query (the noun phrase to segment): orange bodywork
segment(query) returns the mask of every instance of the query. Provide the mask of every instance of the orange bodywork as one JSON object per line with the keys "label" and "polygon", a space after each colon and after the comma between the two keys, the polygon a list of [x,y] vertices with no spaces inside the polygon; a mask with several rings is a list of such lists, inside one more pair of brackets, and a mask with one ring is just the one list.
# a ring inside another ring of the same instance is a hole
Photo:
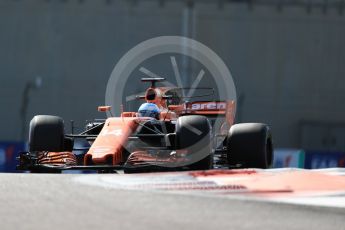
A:
{"label": "orange bodywork", "polygon": [[[173,162],[177,160],[170,157],[153,157],[146,151],[139,151],[132,153],[129,159],[123,159],[123,151],[124,147],[127,143],[129,138],[137,128],[140,121],[146,120],[150,118],[137,117],[139,116],[136,112],[123,112],[121,109],[122,112],[120,117],[108,118],[105,123],[101,131],[84,157],[84,165],[97,165],[108,164],[117,165],[127,161],[136,164],[140,164],[140,162]],[[194,102],[178,105],[174,105],[168,106],[165,93],[172,89],[168,87],[151,87],[146,90],[145,96],[141,96],[140,98],[145,99],[146,102],[154,103],[161,109],[160,120],[171,121],[176,120],[179,116],[192,114],[210,116],[224,116],[225,120],[224,124],[227,127],[231,126],[234,122],[235,114],[235,101],[222,101],[214,102],[210,101],[198,102]],[[103,112],[111,109],[107,106],[100,106],[98,110]]]}
{"label": "orange bodywork", "polygon": [[97,164],[101,164],[110,163],[114,165],[119,164],[122,160],[122,153],[123,147],[127,142],[129,137],[136,129],[138,125],[139,118],[133,117],[120,117],[116,118],[108,118],[106,121],[102,130],[87,153],[84,158],[84,165]]}

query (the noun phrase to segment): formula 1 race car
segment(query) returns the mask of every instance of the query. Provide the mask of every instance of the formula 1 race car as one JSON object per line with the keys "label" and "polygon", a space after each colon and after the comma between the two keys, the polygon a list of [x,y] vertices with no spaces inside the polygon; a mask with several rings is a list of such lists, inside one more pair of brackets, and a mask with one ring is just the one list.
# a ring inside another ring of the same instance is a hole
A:
{"label": "formula 1 race car", "polygon": [[[156,87],[157,82],[163,81],[163,78],[143,78],[142,81],[151,83],[144,96],[137,97],[160,107],[160,114],[156,118],[141,116],[136,112],[122,112],[119,117],[112,117],[102,120],[96,120],[87,124],[85,131],[78,134],[65,134],[64,122],[60,117],[45,115],[37,115],[30,121],[29,142],[29,152],[20,152],[18,170],[26,170],[32,172],[47,172],[58,173],[64,170],[95,170],[101,173],[116,172],[121,169],[126,173],[190,170],[205,170],[215,168],[268,168],[273,162],[273,148],[272,139],[269,127],[265,124],[257,123],[250,123],[234,124],[235,101],[203,101],[185,102],[181,93],[181,88],[173,87]],[[73,152],[83,150],[74,147],[74,141],[80,138],[85,139],[91,145],[78,155]],[[101,106],[97,109],[102,112],[110,111],[111,106]]]}

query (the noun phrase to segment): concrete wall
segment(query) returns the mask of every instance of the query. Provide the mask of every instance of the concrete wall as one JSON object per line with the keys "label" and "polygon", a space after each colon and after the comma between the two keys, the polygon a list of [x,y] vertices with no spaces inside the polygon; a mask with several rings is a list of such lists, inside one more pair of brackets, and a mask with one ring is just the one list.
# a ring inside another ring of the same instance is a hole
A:
{"label": "concrete wall", "polygon": [[[114,65],[128,50],[140,42],[156,36],[167,35],[184,35],[184,18],[187,6],[179,2],[166,2],[162,8],[156,1],[140,1],[136,4],[126,1],[85,1],[69,0],[62,1],[52,0],[0,0],[0,85],[1,125],[0,140],[20,140],[20,108],[24,86],[38,75],[43,79],[42,89],[31,91],[27,115],[28,120],[36,114],[56,114],[61,116],[67,121],[75,119],[81,127],[84,120],[103,116],[96,111],[97,105],[103,104],[106,84]],[[320,9],[314,9],[310,14],[303,7],[286,7],[280,11],[276,8],[268,5],[249,7],[245,4],[225,4],[222,9],[216,4],[200,4],[193,9],[193,30],[190,36],[210,47],[222,58],[231,70],[236,83],[240,102],[238,120],[242,122],[258,121],[270,124],[274,133],[275,145],[281,147],[301,147],[300,121],[344,122],[345,118],[345,62],[345,16],[334,9],[329,9],[326,14]],[[171,71],[158,66],[156,72]]]}

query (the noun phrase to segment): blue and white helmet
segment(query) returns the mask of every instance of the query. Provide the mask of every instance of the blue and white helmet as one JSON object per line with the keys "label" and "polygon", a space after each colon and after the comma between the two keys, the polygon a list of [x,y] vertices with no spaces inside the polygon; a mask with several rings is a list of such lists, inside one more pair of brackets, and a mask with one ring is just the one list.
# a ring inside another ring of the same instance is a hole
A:
{"label": "blue and white helmet", "polygon": [[138,110],[138,113],[140,117],[150,117],[158,119],[159,117],[160,111],[157,105],[153,103],[145,103],[141,105]]}

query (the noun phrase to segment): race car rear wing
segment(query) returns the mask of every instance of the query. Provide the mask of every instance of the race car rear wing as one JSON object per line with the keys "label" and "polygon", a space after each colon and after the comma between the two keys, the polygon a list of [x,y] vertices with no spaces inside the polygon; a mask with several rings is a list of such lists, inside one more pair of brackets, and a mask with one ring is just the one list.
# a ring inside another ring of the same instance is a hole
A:
{"label": "race car rear wing", "polygon": [[169,106],[169,110],[171,110],[175,112],[180,115],[193,115],[216,116],[225,116],[227,123],[230,125],[234,124],[235,117],[236,107],[235,101],[231,100],[227,101],[204,101],[188,102],[184,104],[180,105]]}

